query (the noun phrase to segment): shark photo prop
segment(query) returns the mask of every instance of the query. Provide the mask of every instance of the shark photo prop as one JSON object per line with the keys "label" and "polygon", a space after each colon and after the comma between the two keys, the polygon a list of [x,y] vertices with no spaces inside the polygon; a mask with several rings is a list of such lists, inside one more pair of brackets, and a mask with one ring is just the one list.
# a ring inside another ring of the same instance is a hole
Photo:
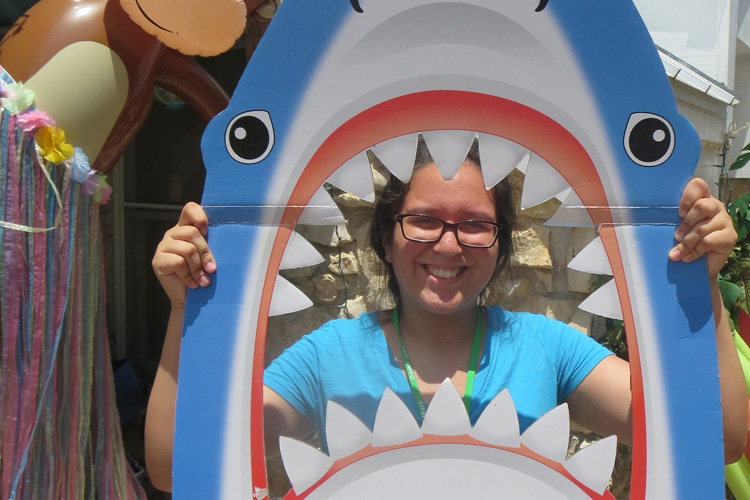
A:
{"label": "shark photo prop", "polygon": [[[322,185],[326,182],[365,199],[374,200],[368,149],[400,180],[409,180],[419,133],[445,179],[455,174],[477,136],[486,185],[492,187],[516,167],[526,168],[522,207],[530,207],[556,196],[564,202],[548,224],[597,226],[600,236],[570,264],[576,269],[615,277],[580,305],[588,311],[625,321],[632,373],[634,443],[631,499],[702,499],[723,497],[722,427],[712,310],[705,263],[689,265],[669,262],[680,196],[696,166],[701,144],[692,126],[678,113],[664,69],[636,9],[629,0],[499,0],[432,1],[422,0],[285,0],[251,60],[228,107],[209,124],[202,141],[207,174],[203,203],[210,221],[210,245],[220,267],[209,288],[189,292],[181,356],[174,455],[175,498],[265,498],[267,494],[263,441],[262,382],[267,317],[304,309],[311,301],[278,275],[278,270],[317,264],[322,258],[294,230],[295,224],[338,224],[344,220]],[[483,491],[503,491],[506,498],[603,498],[614,454],[614,437],[565,460],[568,416],[563,405],[519,435],[511,398],[503,392],[472,430],[452,388],[441,388],[420,428],[387,390],[371,430],[334,403],[328,405],[329,455],[283,437],[280,449],[294,488],[286,498],[440,498],[481,497]]]}

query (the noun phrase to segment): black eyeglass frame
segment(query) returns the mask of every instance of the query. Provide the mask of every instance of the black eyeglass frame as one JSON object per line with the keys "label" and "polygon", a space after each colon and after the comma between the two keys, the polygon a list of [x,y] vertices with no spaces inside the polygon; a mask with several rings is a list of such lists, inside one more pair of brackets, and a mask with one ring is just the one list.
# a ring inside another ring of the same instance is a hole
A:
{"label": "black eyeglass frame", "polygon": [[[491,248],[497,241],[501,225],[495,222],[480,220],[465,220],[452,223],[445,221],[436,217],[423,214],[409,213],[394,215],[394,220],[399,224],[403,236],[406,240],[422,243],[433,243],[440,240],[447,230],[453,230],[457,241],[460,245],[471,248]],[[403,223],[404,218],[414,216],[428,218],[442,223],[442,230],[437,238],[427,240],[408,237],[405,233]],[[487,224],[495,228],[494,236],[491,243],[487,245],[481,245],[467,244],[461,241],[460,234],[458,226],[465,223],[478,223]]]}

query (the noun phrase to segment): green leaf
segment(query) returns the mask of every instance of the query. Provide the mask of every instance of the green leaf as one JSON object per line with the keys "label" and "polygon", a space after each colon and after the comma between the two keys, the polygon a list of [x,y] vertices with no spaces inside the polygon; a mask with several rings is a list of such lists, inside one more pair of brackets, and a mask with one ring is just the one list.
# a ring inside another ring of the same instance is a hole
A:
{"label": "green leaf", "polygon": [[738,225],[738,227],[736,228],[738,236],[738,240],[741,241],[745,240],[747,237],[749,232],[747,226],[743,225]]}
{"label": "green leaf", "polygon": [[719,280],[718,283],[724,306],[734,315],[737,310],[737,302],[741,295],[742,291],[736,284],[723,280]]}
{"label": "green leaf", "polygon": [[[739,155],[731,165],[729,169],[730,171],[742,168],[750,161],[750,152],[746,152]],[[747,145],[743,150],[744,152],[747,148]]]}

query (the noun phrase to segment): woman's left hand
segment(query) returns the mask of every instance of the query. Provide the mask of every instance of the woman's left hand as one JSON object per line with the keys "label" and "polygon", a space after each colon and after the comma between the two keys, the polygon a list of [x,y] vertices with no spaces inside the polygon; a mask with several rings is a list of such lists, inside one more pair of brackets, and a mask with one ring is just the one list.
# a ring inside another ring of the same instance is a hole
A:
{"label": "woman's left hand", "polygon": [[722,202],[711,196],[708,186],[704,180],[696,178],[691,180],[685,189],[679,205],[679,215],[683,219],[675,233],[675,238],[678,243],[669,253],[669,258],[673,261],[692,262],[706,254],[709,275],[710,279],[716,277],[726,262],[736,243],[737,237],[732,221]]}

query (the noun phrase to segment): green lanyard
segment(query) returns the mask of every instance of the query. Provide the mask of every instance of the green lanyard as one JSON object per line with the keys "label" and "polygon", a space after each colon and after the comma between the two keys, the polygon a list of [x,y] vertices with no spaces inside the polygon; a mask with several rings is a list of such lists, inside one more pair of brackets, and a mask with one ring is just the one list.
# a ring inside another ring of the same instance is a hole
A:
{"label": "green lanyard", "polygon": [[[470,358],[465,391],[463,398],[464,404],[468,414],[470,411],[474,381],[478,365],[478,360],[483,328],[483,317],[481,312],[481,308],[477,308],[477,318]],[[393,322],[399,343],[403,361],[409,384],[421,418],[423,420],[426,413],[426,406],[420,392],[400,331],[398,317],[398,308],[394,308],[393,313]]]}

